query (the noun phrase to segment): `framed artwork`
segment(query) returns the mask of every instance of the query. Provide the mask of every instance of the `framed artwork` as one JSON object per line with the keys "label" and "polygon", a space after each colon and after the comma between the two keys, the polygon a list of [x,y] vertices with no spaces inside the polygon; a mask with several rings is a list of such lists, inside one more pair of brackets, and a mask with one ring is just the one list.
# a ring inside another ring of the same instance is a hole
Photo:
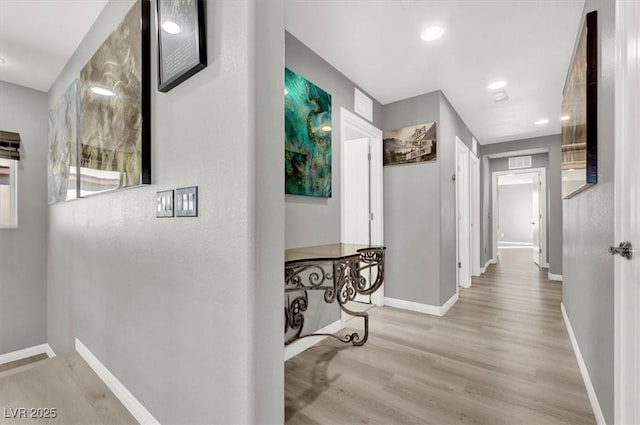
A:
{"label": "framed artwork", "polygon": [[167,92],[207,66],[205,19],[204,0],[157,0],[158,67],[158,89],[162,92]]}
{"label": "framed artwork", "polygon": [[150,118],[150,0],[138,0],[81,71],[79,86],[80,108],[79,143],[80,197],[116,189],[151,183]]}
{"label": "framed artwork", "polygon": [[78,133],[78,80],[75,80],[67,90],[55,103],[49,112],[49,141],[48,164],[48,203],[52,204],[78,198],[78,175],[77,171]]}
{"label": "framed artwork", "polygon": [[385,131],[383,143],[384,157],[383,162],[384,166],[429,161],[433,161],[436,159],[437,147],[437,134],[435,121],[429,123],[421,124],[390,131]]}
{"label": "framed artwork", "polygon": [[291,70],[285,68],[285,193],[291,194],[327,198],[332,196],[332,99],[330,94]]}
{"label": "framed artwork", "polygon": [[578,40],[578,44],[571,63],[566,83],[563,91],[562,112],[562,131],[561,140],[562,156],[561,160],[562,194],[563,199],[569,198],[597,183],[597,116],[598,70],[597,24],[597,10],[587,14]]}

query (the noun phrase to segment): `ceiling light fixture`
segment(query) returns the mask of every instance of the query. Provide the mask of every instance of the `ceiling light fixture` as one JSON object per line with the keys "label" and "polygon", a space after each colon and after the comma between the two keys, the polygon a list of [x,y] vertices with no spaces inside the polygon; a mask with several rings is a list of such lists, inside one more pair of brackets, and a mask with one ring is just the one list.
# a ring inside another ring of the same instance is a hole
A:
{"label": "ceiling light fixture", "polygon": [[116,95],[115,92],[105,88],[96,86],[89,87],[92,92],[98,95],[111,97]]}
{"label": "ceiling light fixture", "polygon": [[509,99],[507,94],[505,91],[501,90],[501,91],[494,92],[493,97],[495,103],[506,103],[508,100]]}
{"label": "ceiling light fixture", "polygon": [[433,26],[426,28],[421,34],[421,39],[424,41],[433,41],[438,39],[442,37],[444,30],[442,27],[438,26]]}
{"label": "ceiling light fixture", "polygon": [[0,65],[4,64],[6,62],[5,59],[0,57]]}
{"label": "ceiling light fixture", "polygon": [[179,33],[182,32],[182,28],[179,24],[175,22],[170,20],[166,20],[161,25],[163,30],[169,34],[174,35]]}
{"label": "ceiling light fixture", "polygon": [[561,117],[561,121],[566,121],[570,119],[570,116],[569,115],[565,115]]}
{"label": "ceiling light fixture", "polygon": [[534,125],[544,125],[549,123],[549,120],[547,119],[540,119],[536,121],[535,120]]}
{"label": "ceiling light fixture", "polygon": [[488,85],[488,89],[491,90],[496,90],[505,87],[507,84],[507,82],[505,81],[497,81]]}

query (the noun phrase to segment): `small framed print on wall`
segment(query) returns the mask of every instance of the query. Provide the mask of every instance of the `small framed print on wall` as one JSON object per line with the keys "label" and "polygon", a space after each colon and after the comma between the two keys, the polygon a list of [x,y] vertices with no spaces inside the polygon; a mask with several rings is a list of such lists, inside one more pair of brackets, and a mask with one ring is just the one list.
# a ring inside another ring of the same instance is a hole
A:
{"label": "small framed print on wall", "polygon": [[158,63],[158,91],[167,92],[207,66],[205,19],[205,9],[204,0],[157,0]]}

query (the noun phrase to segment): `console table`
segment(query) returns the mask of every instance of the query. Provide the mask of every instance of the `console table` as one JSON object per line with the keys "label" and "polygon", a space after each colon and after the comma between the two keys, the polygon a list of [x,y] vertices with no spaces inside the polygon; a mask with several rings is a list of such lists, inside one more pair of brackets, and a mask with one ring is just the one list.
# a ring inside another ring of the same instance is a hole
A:
{"label": "console table", "polygon": [[[320,335],[333,337],[345,343],[351,343],[357,346],[363,345],[368,340],[368,313],[349,310],[345,305],[349,301],[353,301],[357,295],[370,295],[380,288],[384,279],[384,270],[385,248],[351,244],[333,244],[285,250],[285,346],[301,338]],[[342,337],[336,335],[323,333],[303,334],[304,314],[309,306],[308,291],[323,291],[325,303],[337,302],[341,310],[350,316],[363,318],[364,330],[361,336],[357,331]]]}

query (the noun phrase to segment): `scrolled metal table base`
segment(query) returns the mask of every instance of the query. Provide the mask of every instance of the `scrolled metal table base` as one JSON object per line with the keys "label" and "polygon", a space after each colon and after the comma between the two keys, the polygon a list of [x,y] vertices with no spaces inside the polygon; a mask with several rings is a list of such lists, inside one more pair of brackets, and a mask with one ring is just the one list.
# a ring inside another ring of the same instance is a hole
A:
{"label": "scrolled metal table base", "polygon": [[[364,345],[368,338],[369,326],[368,313],[352,311],[345,306],[347,302],[355,300],[357,295],[370,295],[380,288],[384,280],[384,248],[366,248],[358,250],[357,254],[334,258],[303,259],[285,262],[285,336],[289,330],[294,334],[285,339],[285,346],[299,339],[311,336],[328,336],[336,339],[344,343],[350,343],[356,346]],[[324,302],[329,303],[337,302],[341,310],[353,317],[361,317],[364,325],[362,334],[355,332],[342,336],[325,333],[303,334],[304,322],[304,314],[309,306],[309,291],[320,291],[324,293]],[[369,274],[368,280],[363,273]]]}

